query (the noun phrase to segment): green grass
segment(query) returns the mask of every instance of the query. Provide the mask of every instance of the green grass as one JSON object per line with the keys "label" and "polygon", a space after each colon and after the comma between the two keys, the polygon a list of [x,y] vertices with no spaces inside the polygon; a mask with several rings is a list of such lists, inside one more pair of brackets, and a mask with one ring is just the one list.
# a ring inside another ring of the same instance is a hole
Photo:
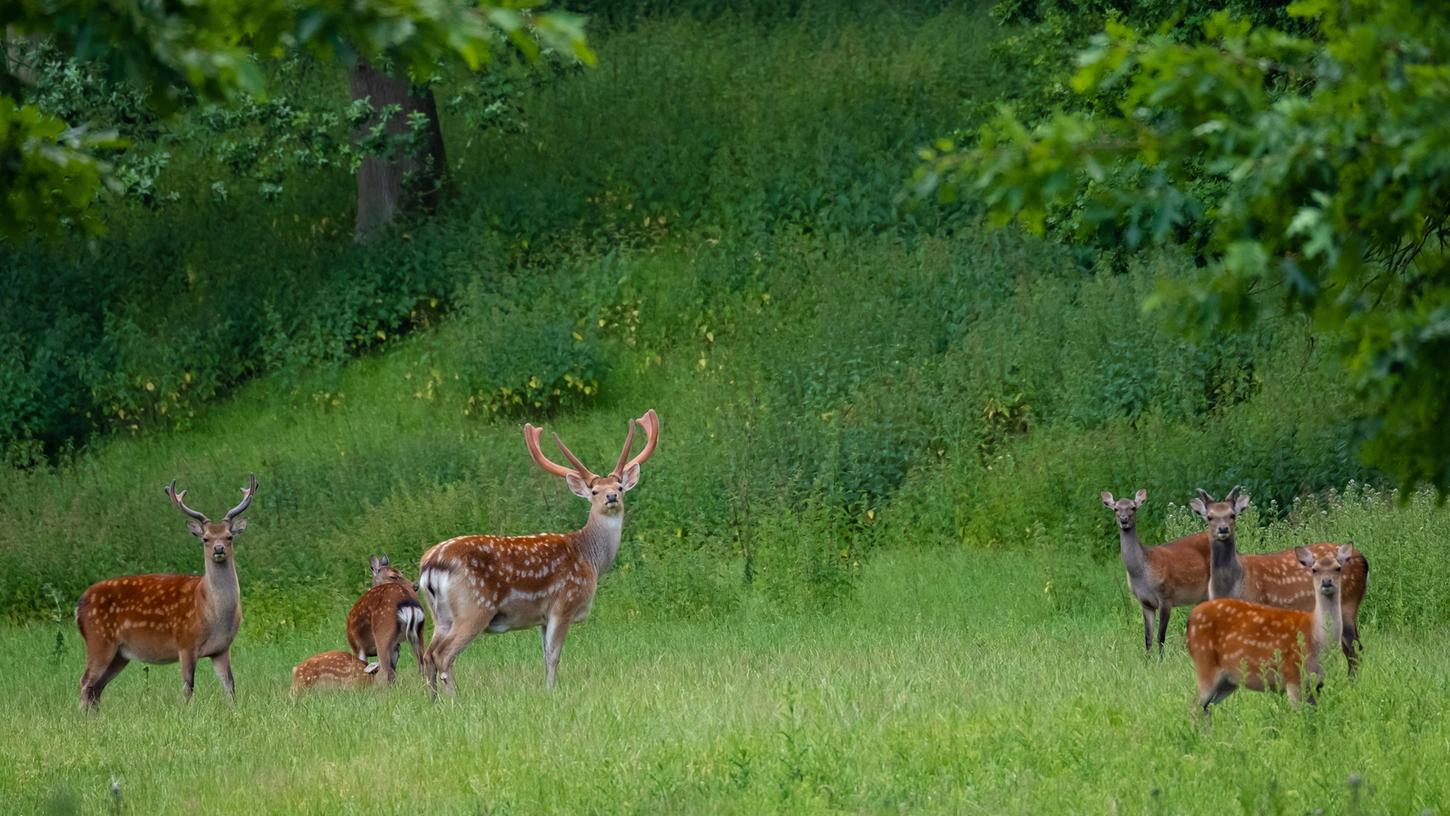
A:
{"label": "green grass", "polygon": [[[74,705],[82,648],[70,629],[58,654],[53,625],[0,630],[0,702],[9,761],[0,767],[0,796],[14,813],[52,805],[99,813],[109,808],[109,781],[119,779],[128,813],[629,812],[1270,813],[1437,813],[1450,786],[1444,723],[1450,648],[1443,639],[1367,626],[1364,671],[1350,682],[1337,660],[1318,709],[1296,713],[1282,698],[1243,692],[1229,699],[1205,729],[1192,714],[1193,681],[1178,617],[1163,661],[1142,657],[1137,622],[1111,565],[1087,565],[1080,578],[1108,602],[1076,615],[1058,612],[1029,555],[920,551],[883,557],[868,567],[858,601],[829,613],[782,617],[755,611],[713,621],[630,620],[612,613],[608,583],[599,597],[600,619],[576,628],[567,644],[557,692],[544,691],[537,638],[532,631],[480,639],[459,660],[459,698],[431,705],[408,659],[394,689],[321,695],[294,704],[286,698],[290,665],[310,653],[342,645],[343,604],[332,610],[328,626],[267,643],[239,639],[233,653],[240,698],[229,708],[203,665],[192,705],[182,706],[174,666],[128,669],[108,689],[98,716],[83,716]],[[1351,806],[1350,774],[1360,775],[1359,811]]]}

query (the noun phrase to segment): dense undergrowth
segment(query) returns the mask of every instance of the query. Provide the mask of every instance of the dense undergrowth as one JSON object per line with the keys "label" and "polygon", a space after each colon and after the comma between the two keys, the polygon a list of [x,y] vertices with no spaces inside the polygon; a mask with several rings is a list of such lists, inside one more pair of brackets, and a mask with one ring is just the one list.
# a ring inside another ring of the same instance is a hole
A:
{"label": "dense undergrowth", "polygon": [[[197,569],[198,554],[159,487],[177,477],[203,508],[223,507],[250,471],[263,483],[237,557],[255,635],[308,625],[361,586],[368,553],[385,552],[404,565],[437,539],[464,531],[519,532],[582,523],[584,506],[527,461],[517,425],[542,421],[593,463],[615,455],[627,418],[656,407],[665,437],[630,502],[624,549],[608,590],[621,614],[716,617],[757,602],[806,611],[849,598],[863,559],[888,546],[1031,548],[1066,604],[1083,603],[1058,555],[1108,568],[1117,544],[1096,492],[1149,488],[1144,533],[1167,533],[1167,502],[1244,483],[1266,518],[1283,516],[1296,497],[1377,478],[1356,465],[1341,378],[1301,321],[1271,318],[1252,336],[1193,345],[1138,306],[1156,278],[1183,269],[1183,260],[1161,256],[1094,266],[1067,248],[977,228],[967,214],[899,205],[914,148],[954,125],[1007,82],[989,46],[1002,32],[981,8],[800,5],[788,13],[647,14],[596,38],[602,67],[520,84],[510,127],[480,126],[467,84],[440,93],[455,175],[450,200],[438,214],[363,247],[350,243],[350,178],[340,170],[291,170],[274,202],[246,191],[217,195],[218,168],[186,153],[190,122],[179,122],[160,210],[119,204],[107,236],[84,243],[0,249],[10,285],[0,299],[0,430],[12,465],[0,475],[0,616],[63,619],[86,584],[114,573]],[[1391,578],[1369,603],[1391,623],[1421,623],[1442,612],[1402,596],[1446,577],[1437,560],[1414,560],[1431,536],[1345,529]],[[311,76],[297,91],[318,104],[344,96],[340,77]],[[1420,502],[1394,522],[1437,530],[1439,511]]]}

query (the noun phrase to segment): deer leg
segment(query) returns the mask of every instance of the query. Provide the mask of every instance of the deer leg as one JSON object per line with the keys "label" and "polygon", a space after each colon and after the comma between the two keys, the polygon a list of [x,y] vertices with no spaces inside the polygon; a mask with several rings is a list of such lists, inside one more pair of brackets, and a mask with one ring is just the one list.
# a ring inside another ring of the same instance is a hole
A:
{"label": "deer leg", "polygon": [[1151,656],[1152,644],[1152,630],[1153,610],[1145,604],[1141,606],[1141,611],[1143,618],[1143,624],[1145,652]]}
{"label": "deer leg", "polygon": [[396,669],[400,653],[400,641],[396,633],[394,639],[385,652],[380,645],[379,650],[379,660],[383,665],[383,675],[385,683],[392,684],[396,679]]}
{"label": "deer leg", "polygon": [[436,698],[436,681],[440,681],[450,696],[456,693],[452,670],[455,659],[484,629],[496,611],[491,607],[479,607],[466,617],[460,616],[455,618],[452,626],[441,639],[436,636],[428,651],[430,685]]}
{"label": "deer leg", "polygon": [[234,680],[230,664],[229,649],[212,656],[212,667],[229,701],[234,701]]}
{"label": "deer leg", "polygon": [[421,643],[421,623],[415,628],[410,630],[407,639],[411,653],[419,667],[420,672],[425,678],[427,675],[424,660],[424,652]]}
{"label": "deer leg", "polygon": [[1356,671],[1359,659],[1360,642],[1355,622],[1346,621],[1343,629],[1341,641],[1342,649],[1346,659],[1348,674],[1353,675]]}
{"label": "deer leg", "polygon": [[555,686],[557,668],[569,626],[569,619],[559,616],[552,616],[544,630],[544,644],[547,688],[552,691]]}
{"label": "deer leg", "polygon": [[179,655],[180,670],[185,701],[189,702],[192,696],[194,688],[194,679],[196,664],[196,657],[194,653],[189,651],[181,651]]}
{"label": "deer leg", "polygon": [[1225,674],[1220,672],[1209,678],[1200,678],[1200,686],[1199,703],[1205,715],[1210,714],[1210,707],[1225,699],[1236,690],[1236,685]]}
{"label": "deer leg", "polygon": [[103,667],[98,668],[94,667],[99,661],[88,662],[88,666],[81,684],[81,710],[91,710],[98,702],[102,692],[108,683],[129,663],[128,659],[118,653],[113,655]]}
{"label": "deer leg", "polygon": [[1157,642],[1160,659],[1163,655],[1164,645],[1171,616],[1172,607],[1165,605],[1159,608],[1158,613],[1158,621]]}
{"label": "deer leg", "polygon": [[1289,682],[1285,682],[1285,689],[1286,695],[1290,703],[1291,707],[1297,709],[1301,699],[1301,689],[1299,683]]}

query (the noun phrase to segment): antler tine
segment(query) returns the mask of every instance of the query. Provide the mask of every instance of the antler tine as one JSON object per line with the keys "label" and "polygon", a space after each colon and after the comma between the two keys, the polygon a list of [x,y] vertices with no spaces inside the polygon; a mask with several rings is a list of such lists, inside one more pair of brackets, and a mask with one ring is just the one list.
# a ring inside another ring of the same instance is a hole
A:
{"label": "antler tine", "polygon": [[240,503],[228,511],[224,517],[224,521],[229,521],[246,510],[251,503],[255,492],[257,488],[257,481],[254,474],[249,474],[248,481],[248,486],[242,488],[243,497]]}
{"label": "antler tine", "polygon": [[599,477],[586,467],[579,458],[572,453],[562,441],[556,432],[552,434],[557,446],[568,460],[573,464],[579,475],[587,481],[591,483]]}
{"label": "antler tine", "polygon": [[206,524],[209,520],[204,514],[189,507],[184,502],[184,498],[186,494],[186,490],[176,491],[176,481],[174,478],[169,485],[165,486],[164,490],[174,505],[187,516],[195,520]]}
{"label": "antler tine", "polygon": [[621,467],[618,471],[621,475],[629,469],[642,464],[651,457],[658,441],[660,428],[659,420],[655,411],[651,408],[642,416],[634,421],[646,432],[646,444],[639,454]]}
{"label": "antler tine", "polygon": [[557,464],[549,460],[541,451],[539,443],[543,428],[536,427],[531,424],[526,423],[523,427],[524,436],[527,448],[536,465],[545,471],[555,476],[564,477],[573,474],[578,475],[574,470]]}
{"label": "antler tine", "polygon": [[611,475],[618,477],[622,477],[624,473],[628,458],[631,451],[634,432],[634,423],[631,421],[627,421],[627,435],[617,464]]}

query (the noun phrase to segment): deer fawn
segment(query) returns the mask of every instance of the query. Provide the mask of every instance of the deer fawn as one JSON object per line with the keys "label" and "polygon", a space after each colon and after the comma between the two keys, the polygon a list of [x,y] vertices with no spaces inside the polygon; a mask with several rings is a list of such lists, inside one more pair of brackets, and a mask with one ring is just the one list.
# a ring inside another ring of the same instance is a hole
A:
{"label": "deer fawn", "polygon": [[1194,663],[1199,689],[1199,703],[1205,711],[1241,686],[1257,691],[1283,689],[1293,704],[1299,702],[1306,678],[1316,683],[1306,697],[1313,704],[1313,692],[1322,685],[1321,654],[1343,636],[1342,589],[1349,573],[1345,568],[1353,556],[1353,548],[1348,544],[1316,553],[1304,547],[1294,548],[1295,559],[1309,577],[1315,590],[1313,612],[1277,608],[1230,598],[1213,599],[1194,608],[1189,617],[1186,642]]}
{"label": "deer fawn", "polygon": [[434,620],[434,632],[423,663],[430,691],[435,697],[439,678],[450,693],[454,692],[452,669],[455,658],[482,631],[498,633],[541,626],[547,687],[554,688],[558,662],[569,626],[588,617],[600,575],[611,566],[620,547],[624,493],[638,485],[641,465],[652,456],[659,437],[659,421],[653,408],[635,421],[646,434],[645,447],[630,460],[634,429],[631,423],[617,466],[606,476],[595,475],[555,436],[556,444],[574,468],[563,467],[548,460],[538,447],[542,430],[526,423],[523,434],[531,457],[542,470],[563,478],[574,493],[592,505],[587,524],[577,531],[523,536],[469,535],[448,539],[427,550],[420,562],[420,585]]}
{"label": "deer fawn", "polygon": [[110,579],[93,584],[80,596],[74,616],[87,649],[87,665],[80,683],[80,704],[84,711],[97,703],[105,687],[132,659],[155,665],[179,660],[185,699],[189,700],[193,691],[196,660],[208,656],[229,700],[235,695],[229,650],[241,624],[240,591],[233,559],[233,537],[246,529],[246,519],[240,516],[252,502],[258,484],[252,475],[240,501],[217,523],[184,504],[185,491],[176,492],[174,481],[164,489],[177,509],[188,517],[187,529],[208,547],[204,575],[151,574]]}
{"label": "deer fawn", "polygon": [[402,642],[406,640],[421,669],[423,660],[421,637],[424,615],[412,583],[398,570],[390,565],[387,555],[369,559],[373,586],[364,593],[350,610],[347,621],[347,639],[353,653],[360,661],[372,655],[378,656],[384,680],[388,683],[394,682]]}
{"label": "deer fawn", "polygon": [[1101,492],[1100,499],[1113,512],[1120,532],[1120,547],[1130,589],[1140,604],[1143,618],[1145,650],[1151,655],[1153,616],[1157,615],[1157,641],[1161,656],[1172,609],[1176,606],[1191,606],[1208,598],[1209,564],[1209,536],[1205,531],[1150,548],[1144,548],[1140,543],[1136,527],[1136,511],[1147,498],[1147,490],[1139,490],[1133,498],[1115,499],[1110,492]]}
{"label": "deer fawn", "polygon": [[310,689],[321,687],[356,688],[371,685],[379,664],[368,664],[354,655],[340,651],[328,651],[312,656],[295,666],[292,672],[292,682],[291,693],[294,699]]}
{"label": "deer fawn", "polygon": [[[1301,567],[1293,549],[1275,553],[1240,555],[1236,549],[1236,519],[1249,504],[1249,497],[1236,485],[1222,501],[1217,501],[1200,488],[1189,506],[1206,522],[1211,541],[1209,597],[1214,598],[1235,598],[1275,607],[1308,611],[1314,609],[1317,593],[1310,577]],[[1366,591],[1369,568],[1367,559],[1351,546],[1343,567],[1343,626],[1341,644],[1351,674],[1356,670],[1360,643],[1357,625],[1357,613]],[[1306,547],[1316,558],[1335,553],[1339,546],[1332,543],[1316,543]]]}

